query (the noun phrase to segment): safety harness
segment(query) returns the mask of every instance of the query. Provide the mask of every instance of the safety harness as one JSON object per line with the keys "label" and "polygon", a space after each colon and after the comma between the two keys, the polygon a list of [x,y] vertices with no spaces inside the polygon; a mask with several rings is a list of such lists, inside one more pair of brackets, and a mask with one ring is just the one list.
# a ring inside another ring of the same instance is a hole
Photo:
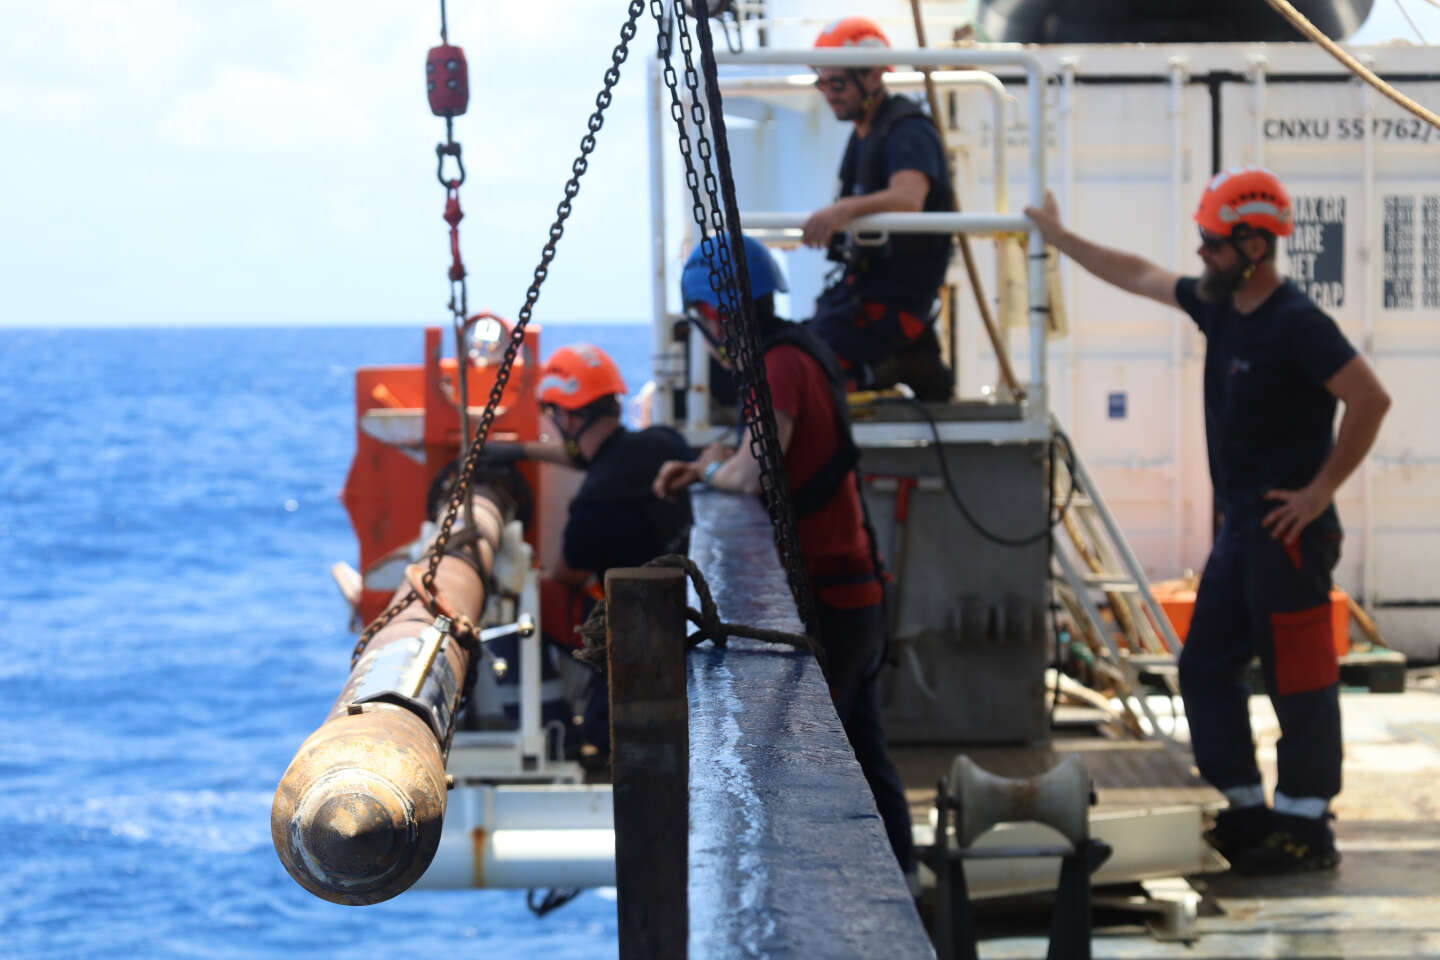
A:
{"label": "safety harness", "polygon": [[800,487],[791,490],[792,503],[796,516],[806,516],[823,508],[836,494],[860,460],[860,450],[853,441],[845,385],[845,378],[830,348],[805,325],[781,320],[779,328],[765,339],[762,345],[762,354],[780,345],[794,346],[809,355],[820,367],[824,373],[831,392],[837,435],[837,448],[828,460]]}
{"label": "safety harness", "polygon": [[[857,185],[865,195],[885,189],[889,182],[885,152],[886,139],[897,124],[917,118],[928,125],[930,121],[919,105],[905,97],[890,94],[881,104],[872,121],[869,134],[862,140],[852,131],[843,157],[839,173],[841,197],[854,195]],[[879,260],[923,255],[945,240],[919,234],[894,235],[882,244],[857,244],[851,239],[844,243],[840,251],[832,251],[832,258],[847,261],[850,271],[862,274],[875,266]],[[923,208],[925,212],[949,212],[953,210],[952,189],[947,169],[941,180],[932,184]]]}

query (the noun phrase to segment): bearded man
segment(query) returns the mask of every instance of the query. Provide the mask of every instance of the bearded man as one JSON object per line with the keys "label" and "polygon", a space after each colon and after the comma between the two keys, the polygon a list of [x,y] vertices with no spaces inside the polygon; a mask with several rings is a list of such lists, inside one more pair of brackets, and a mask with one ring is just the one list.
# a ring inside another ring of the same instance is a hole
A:
{"label": "bearded man", "polygon": [[[1373,370],[1323,311],[1275,268],[1276,242],[1294,230],[1291,198],[1274,174],[1260,167],[1237,167],[1219,173],[1209,182],[1194,216],[1200,235],[1201,277],[1183,277],[1135,255],[1091,242],[1062,227],[1053,197],[1025,211],[1049,243],[1103,281],[1186,312],[1205,336],[1204,403],[1210,474],[1221,523],[1200,584],[1178,671],[1197,768],[1230,802],[1206,837],[1240,872],[1263,873],[1332,869],[1339,863],[1328,805],[1341,786],[1341,735],[1337,661],[1328,598],[1342,535],[1332,496],[1371,448],[1390,400]],[[1249,721],[1246,670],[1257,654],[1282,733],[1277,749],[1278,781],[1271,806],[1267,807]],[[1345,404],[1337,436],[1333,430],[1337,401]]]}

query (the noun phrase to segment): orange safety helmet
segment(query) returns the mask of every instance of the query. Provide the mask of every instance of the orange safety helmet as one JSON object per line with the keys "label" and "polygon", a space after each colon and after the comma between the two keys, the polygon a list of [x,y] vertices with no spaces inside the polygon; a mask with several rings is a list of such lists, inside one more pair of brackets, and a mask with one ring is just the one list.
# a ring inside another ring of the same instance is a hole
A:
{"label": "orange safety helmet", "polygon": [[817,37],[814,43],[815,48],[858,46],[890,46],[888,38],[875,22],[863,16],[851,16],[838,19],[828,24]]}
{"label": "orange safety helmet", "polygon": [[626,394],[627,388],[616,364],[603,350],[591,344],[581,343],[559,348],[549,357],[542,370],[536,396],[542,405],[552,405],[570,411],[579,410],[607,396]]}
{"label": "orange safety helmet", "polygon": [[1216,174],[1207,185],[1193,219],[1206,231],[1223,236],[1231,236],[1236,227],[1242,225],[1283,237],[1293,233],[1293,205],[1289,194],[1274,174],[1263,167],[1249,165],[1234,167]]}

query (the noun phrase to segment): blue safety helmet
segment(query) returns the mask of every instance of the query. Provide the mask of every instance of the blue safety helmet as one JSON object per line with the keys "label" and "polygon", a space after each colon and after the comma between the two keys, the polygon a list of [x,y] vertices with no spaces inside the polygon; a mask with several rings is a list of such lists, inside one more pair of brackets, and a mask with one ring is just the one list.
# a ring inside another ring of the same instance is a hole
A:
{"label": "blue safety helmet", "polygon": [[[746,235],[743,239],[751,287],[751,296],[755,299],[777,291],[788,292],[788,286],[775,257],[764,245]],[[709,279],[710,265],[701,245],[697,245],[685,264],[681,279],[682,297],[686,305],[700,301],[718,307],[717,295],[711,288]]]}

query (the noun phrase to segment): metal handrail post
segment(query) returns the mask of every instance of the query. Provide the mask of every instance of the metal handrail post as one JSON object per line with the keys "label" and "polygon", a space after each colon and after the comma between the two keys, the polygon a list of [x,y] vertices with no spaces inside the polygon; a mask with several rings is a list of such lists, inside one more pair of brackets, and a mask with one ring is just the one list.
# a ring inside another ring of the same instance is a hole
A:
{"label": "metal handrail post", "polygon": [[651,399],[651,419],[654,424],[673,425],[674,419],[673,387],[668,374],[674,362],[664,362],[663,372],[661,358],[673,355],[674,349],[667,309],[667,268],[666,259],[664,158],[661,132],[664,128],[663,101],[661,95],[661,71],[658,58],[651,56],[647,62],[648,103],[647,118],[648,153],[650,172],[651,280],[652,320],[651,331],[652,372],[655,382],[654,394]]}

